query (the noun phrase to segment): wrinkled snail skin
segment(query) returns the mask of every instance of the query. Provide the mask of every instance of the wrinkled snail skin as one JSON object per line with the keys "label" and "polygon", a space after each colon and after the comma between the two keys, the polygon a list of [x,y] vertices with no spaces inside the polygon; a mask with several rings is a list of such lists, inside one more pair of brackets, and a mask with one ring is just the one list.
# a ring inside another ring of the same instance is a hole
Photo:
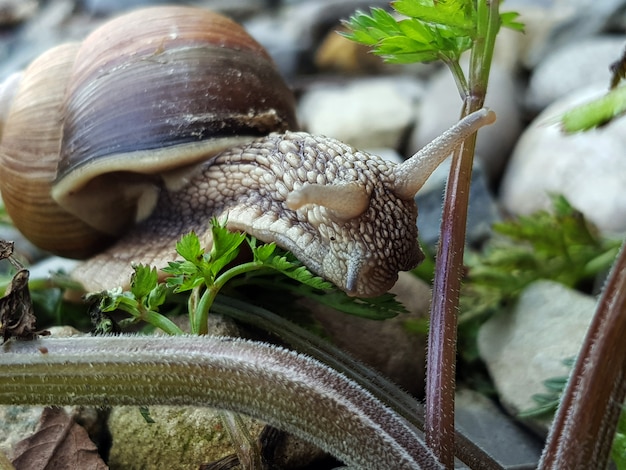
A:
{"label": "wrinkled snail skin", "polygon": [[[354,149],[336,140],[300,132],[288,132],[283,134],[273,134],[249,144],[228,150],[201,166],[185,187],[175,192],[163,192],[153,215],[110,249],[81,266],[76,273],[80,279],[93,279],[99,282],[87,285],[90,290],[98,290],[110,285],[116,285],[128,278],[131,263],[148,263],[162,267],[176,255],[173,249],[177,238],[191,230],[196,231],[205,245],[211,243],[207,222],[212,215],[226,221],[230,229],[244,231],[264,241],[273,241],[291,252],[317,274],[344,288],[348,293],[362,297],[376,295],[389,289],[397,279],[398,271],[413,268],[423,257],[417,242],[416,207],[413,200],[400,200],[391,190],[394,166],[380,158]],[[314,204],[306,204],[294,211],[288,207],[287,197],[300,189],[316,185],[327,187],[337,186],[337,182],[354,184],[343,188],[363,194],[370,201],[360,215],[345,220],[331,208]]]}
{"label": "wrinkled snail skin", "polygon": [[[196,231],[207,248],[212,244],[208,224],[213,215],[227,222],[229,229],[245,231],[265,242],[273,242],[292,252],[310,269],[352,295],[367,297],[383,294],[394,284],[400,270],[409,270],[423,259],[417,240],[415,194],[435,167],[465,138],[496,118],[493,112],[485,109],[473,113],[401,165],[396,165],[329,138],[288,131],[296,128],[293,97],[264,50],[235,23],[208,11],[186,7],[154,7],[125,15],[102,26],[79,45],[63,46],[61,60],[51,50],[26,70],[5,122],[0,151],[0,186],[8,210],[17,227],[37,245],[65,256],[88,257],[119,240],[78,268],[74,275],[89,290],[99,290],[127,283],[133,262],[165,267],[175,256],[175,241],[186,232]],[[19,122],[38,131],[34,150],[29,149]],[[71,226],[86,232],[86,242],[67,235]],[[43,108],[50,110],[52,118],[37,123]],[[34,202],[34,209],[20,207]],[[59,212],[61,223],[52,220]]]}

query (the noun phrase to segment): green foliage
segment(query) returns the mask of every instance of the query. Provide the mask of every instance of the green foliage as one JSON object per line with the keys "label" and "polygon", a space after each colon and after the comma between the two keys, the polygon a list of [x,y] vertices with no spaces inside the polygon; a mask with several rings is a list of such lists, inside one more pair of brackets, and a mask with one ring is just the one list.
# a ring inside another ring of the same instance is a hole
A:
{"label": "green foliage", "polygon": [[[226,284],[236,278],[244,283],[282,292],[290,292],[312,299],[346,313],[373,319],[389,318],[405,311],[392,294],[388,294],[372,299],[351,298],[330,283],[312,273],[289,253],[284,252],[272,243],[259,245],[256,239],[245,234],[230,232],[214,218],[211,226],[213,242],[210,252],[206,253],[195,233],[186,234],[177,242],[176,251],[183,259],[171,262],[163,271],[169,275],[165,283],[159,282],[157,269],[141,265],[135,266],[129,290],[125,292],[120,288],[92,295],[102,312],[124,311],[131,315],[130,323],[144,321],[171,334],[181,334],[181,330],[159,311],[171,293],[187,293],[191,332],[197,334],[206,334],[208,314],[216,296]],[[238,263],[238,257],[245,240],[252,260]],[[283,302],[283,295],[274,295],[275,300]],[[109,324],[109,318],[102,318],[103,323]]]}
{"label": "green foliage", "polygon": [[[350,31],[344,35],[350,39],[365,45],[373,46],[373,52],[391,63],[409,63],[442,60],[446,62],[457,62],[463,52],[470,49],[478,36],[478,16],[475,0],[399,0],[391,3],[396,15],[379,8],[372,8],[369,15],[360,11],[355,13],[345,24]],[[524,27],[516,21],[517,13],[509,12],[500,15],[501,25],[521,31]]]}
{"label": "green foliage", "polygon": [[[528,410],[523,411],[518,414],[518,418],[531,418],[552,417],[559,404],[561,396],[567,384],[568,376],[561,376],[548,379],[542,382],[548,393],[536,394],[531,397],[537,404],[537,406]],[[574,365],[575,358],[563,359],[563,364],[570,368]]]}
{"label": "green foliage", "polygon": [[[518,414],[518,417],[524,419],[531,418],[551,418],[557,410],[563,393],[567,385],[568,379],[567,375],[548,379],[543,382],[548,393],[536,394],[531,398],[537,403],[536,407],[524,411]],[[626,470],[626,414],[623,408],[619,419],[611,450],[611,458],[617,470]],[[575,362],[575,358],[568,358],[563,361],[563,364],[571,368]]]}
{"label": "green foliage", "polygon": [[554,197],[552,212],[543,211],[494,225],[495,236],[484,248],[480,255],[467,255],[468,273],[461,297],[461,322],[495,312],[515,300],[526,286],[539,279],[553,280],[571,287],[578,285],[610,267],[619,249],[620,241],[602,238],[590,223],[562,197]]}
{"label": "green foliage", "polygon": [[626,414],[623,408],[619,418],[619,420],[611,451],[611,458],[617,470],[626,470]]}
{"label": "green foliage", "polygon": [[626,86],[620,86],[608,92],[601,97],[587,103],[578,106],[565,112],[561,118],[561,125],[564,131],[571,133],[587,130],[606,124],[614,119],[623,115],[626,111]]}

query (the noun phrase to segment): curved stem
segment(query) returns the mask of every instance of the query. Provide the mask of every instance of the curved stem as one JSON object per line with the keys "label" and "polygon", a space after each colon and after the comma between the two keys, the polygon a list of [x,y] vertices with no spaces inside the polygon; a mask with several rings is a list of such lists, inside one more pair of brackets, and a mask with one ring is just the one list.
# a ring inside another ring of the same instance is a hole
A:
{"label": "curved stem", "polygon": [[626,330],[626,241],[613,267],[593,318],[552,425],[539,466],[540,470],[563,469],[607,468],[611,446],[626,394],[626,342],[623,335]]}
{"label": "curved stem", "polygon": [[[385,377],[356,360],[343,351],[305,329],[265,309],[224,296],[218,296],[211,311],[227,316],[240,323],[258,328],[270,332],[281,341],[299,352],[315,358],[365,388],[383,403],[391,408],[419,430],[424,431],[424,407],[411,396]],[[473,470],[501,470],[501,466],[489,455],[458,430],[455,430],[455,456]]]}
{"label": "curved stem", "polygon": [[97,405],[188,405],[216,407],[247,414],[313,442],[347,464],[356,468],[433,469],[443,468],[425,444],[419,431],[361,387],[341,374],[311,358],[267,344],[230,338],[202,337],[134,337],[51,338],[25,342],[10,341],[4,344],[0,353],[0,404]]}

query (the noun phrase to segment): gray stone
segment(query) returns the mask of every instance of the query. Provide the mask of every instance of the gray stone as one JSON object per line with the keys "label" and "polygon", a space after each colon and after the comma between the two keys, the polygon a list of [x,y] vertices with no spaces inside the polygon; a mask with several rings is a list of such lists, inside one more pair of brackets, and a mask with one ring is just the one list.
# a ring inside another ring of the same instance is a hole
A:
{"label": "gray stone", "polygon": [[350,354],[357,359],[375,369],[410,393],[417,395],[423,395],[425,371],[425,337],[407,331],[405,323],[413,319],[424,319],[428,314],[430,303],[430,286],[411,274],[402,272],[395,286],[391,290],[410,313],[382,321],[370,320],[343,314],[320,304],[305,303],[312,312],[315,319],[319,322],[334,345]]}
{"label": "gray stone", "polygon": [[[148,409],[154,423],[147,423],[137,407],[114,407],[109,417],[108,424],[112,439],[112,446],[108,463],[112,470],[119,469],[130,470],[135,469],[156,468],[197,469],[203,464],[217,460],[236,452],[222,423],[219,411],[207,408],[153,406]],[[264,425],[254,420],[243,418],[248,432],[254,436],[258,436]]]}
{"label": "gray stone", "polygon": [[415,104],[421,96],[423,89],[420,83],[411,78],[401,77],[386,77],[355,80],[341,86],[327,86],[311,89],[304,94],[299,102],[298,111],[300,123],[305,130],[314,134],[336,138],[359,149],[365,150],[369,148],[386,147],[398,149],[407,130],[413,125],[415,118]]}
{"label": "gray stone", "polygon": [[[547,379],[569,375],[570,369],[563,364],[564,360],[577,355],[595,310],[596,300],[591,297],[572,290],[558,283],[550,281],[538,281],[526,288],[520,297],[513,311],[499,314],[493,317],[482,326],[478,335],[478,347],[481,355],[487,366],[503,404],[513,415],[536,407],[532,395],[548,393],[543,383]],[[541,432],[546,432],[549,423],[544,420],[532,422]]]}
{"label": "gray stone", "polygon": [[540,457],[543,445],[542,440],[533,435],[514,421],[488,398],[478,392],[467,389],[459,389],[455,397],[455,426],[475,443],[483,449],[504,468],[536,468]]}
{"label": "gray stone", "polygon": [[[415,197],[418,208],[418,214],[417,223],[419,231],[419,240],[433,251],[436,247],[439,239],[445,189],[450,167],[450,159],[438,167]],[[479,244],[491,235],[491,225],[501,218],[496,203],[483,172],[482,167],[479,162],[475,162],[473,170],[470,188],[467,229],[466,239],[469,245]]]}
{"label": "gray stone", "polygon": [[[623,7],[623,0],[605,0],[601,1],[585,0],[508,0],[504,5],[504,10],[520,12],[520,20],[524,25],[525,33],[519,37],[521,53],[520,59],[525,68],[532,70],[551,52],[570,43],[605,32],[611,31],[611,24],[619,23],[620,11]],[[613,26],[612,31],[617,31]]]}
{"label": "gray stone", "polygon": [[603,127],[586,132],[567,135],[560,131],[557,118],[565,111],[605,93],[605,86],[587,88],[556,102],[539,115],[526,130],[518,142],[504,176],[500,190],[500,200],[506,210],[515,215],[525,215],[540,210],[548,210],[551,206],[550,194],[559,194],[564,196],[591,221],[606,233],[622,233],[626,230],[626,160],[623,155],[626,144],[626,117],[621,117]]}
{"label": "gray stone", "polygon": [[526,104],[532,111],[540,111],[555,101],[577,90],[596,83],[607,88],[610,82],[610,72],[609,65],[620,57],[626,42],[626,36],[601,36],[568,43],[562,48],[552,51],[534,70],[531,77],[526,95]]}

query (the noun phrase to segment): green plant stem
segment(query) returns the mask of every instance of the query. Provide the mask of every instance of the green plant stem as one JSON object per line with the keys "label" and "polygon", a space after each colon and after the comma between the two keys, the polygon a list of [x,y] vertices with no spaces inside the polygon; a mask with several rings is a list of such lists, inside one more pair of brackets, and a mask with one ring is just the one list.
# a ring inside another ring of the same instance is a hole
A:
{"label": "green plant stem", "polygon": [[[474,133],[467,139],[460,149],[454,152],[445,195],[432,298],[427,370],[425,423],[426,442],[446,468],[454,468],[454,402],[458,304],[463,263],[470,184],[476,138]],[[477,38],[474,43],[470,60],[469,94],[464,99],[462,117],[483,107],[495,39],[499,26],[499,1],[477,1]],[[458,68],[451,68],[453,75],[459,73]],[[462,83],[461,79],[456,79],[457,83]]]}
{"label": "green plant stem", "polygon": [[598,303],[597,309],[584,341],[552,425],[539,466],[539,470],[556,469],[569,469],[606,468],[610,454],[611,446],[626,394],[626,342],[624,338],[626,331],[626,253],[625,242],[611,271],[607,283]]}
{"label": "green plant stem", "polygon": [[209,406],[247,414],[313,442],[350,466],[372,469],[438,469],[443,468],[424,443],[420,432],[361,387],[341,374],[309,357],[267,344],[230,338],[188,336],[164,337],[117,336],[113,337],[44,338],[33,341],[10,341],[4,344],[0,353],[0,404],[100,405],[182,405]]}
{"label": "green plant stem", "polygon": [[141,312],[140,319],[160,329],[169,335],[181,335],[185,333],[174,323],[166,317],[156,312],[150,310],[146,310]]}
{"label": "green plant stem", "polygon": [[192,332],[194,334],[204,335],[208,334],[208,315],[217,295],[224,285],[235,277],[247,273],[268,267],[261,262],[255,261],[250,262],[241,264],[233,267],[217,277],[211,285],[207,285],[206,289],[194,307],[194,313],[191,318]]}

